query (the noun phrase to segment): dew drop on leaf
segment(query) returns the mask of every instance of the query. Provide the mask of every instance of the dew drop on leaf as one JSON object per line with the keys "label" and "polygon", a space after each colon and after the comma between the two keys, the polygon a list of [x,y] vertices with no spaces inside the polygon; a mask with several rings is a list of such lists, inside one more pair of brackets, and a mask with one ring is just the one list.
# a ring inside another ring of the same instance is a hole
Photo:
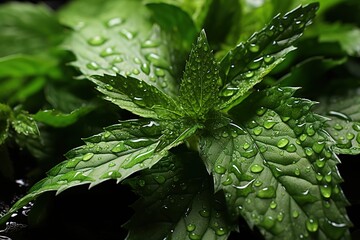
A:
{"label": "dew drop on leaf", "polygon": [[277,203],[275,201],[271,201],[270,206],[271,209],[275,209],[277,207]]}
{"label": "dew drop on leaf", "polygon": [[210,216],[210,212],[207,210],[204,209],[199,211],[200,216],[205,217],[206,217],[206,218]]}
{"label": "dew drop on leaf", "polygon": [[342,127],[339,123],[337,123],[334,125],[334,129],[339,131],[343,129],[343,125]]}
{"label": "dew drop on leaf", "polygon": [[95,62],[91,62],[87,64],[86,63],[86,67],[91,70],[97,70],[101,67]]}
{"label": "dew drop on leaf", "polygon": [[265,57],[264,55],[264,62],[267,64],[272,64],[274,62],[275,58],[275,57],[270,55],[266,55]]}
{"label": "dew drop on leaf", "polygon": [[121,178],[121,176],[122,176],[120,172],[116,171],[110,171],[101,176],[102,179],[108,178],[113,179]]}
{"label": "dew drop on leaf", "polygon": [[226,172],[226,168],[220,165],[217,165],[214,170],[216,173],[220,174],[224,174]]}
{"label": "dew drop on leaf", "polygon": [[263,228],[267,229],[271,229],[274,226],[275,222],[274,218],[271,216],[266,216],[260,224]]}
{"label": "dew drop on leaf", "polygon": [[200,240],[201,238],[201,236],[193,232],[189,233],[189,238],[192,240]]}
{"label": "dew drop on leaf", "polygon": [[262,127],[258,126],[254,128],[253,131],[254,135],[259,136],[262,132]]}
{"label": "dew drop on leaf", "polygon": [[360,132],[360,124],[358,123],[354,123],[352,126],[352,127],[355,131]]}
{"label": "dew drop on leaf", "polygon": [[117,18],[113,18],[109,20],[106,22],[106,26],[109,28],[117,26],[123,23],[123,20],[121,18],[115,17]]}
{"label": "dew drop on leaf", "polygon": [[328,198],[332,197],[331,196],[332,190],[330,186],[326,185],[322,185],[321,187],[320,185],[320,191],[323,197]]}
{"label": "dew drop on leaf", "polygon": [[138,184],[140,187],[144,187],[146,183],[145,180],[141,179],[138,180]]}
{"label": "dew drop on leaf", "polygon": [[316,133],[315,132],[313,125],[310,125],[310,126],[306,128],[306,132],[308,136],[312,136]]}
{"label": "dew drop on leaf", "polygon": [[298,176],[301,174],[300,169],[298,168],[296,168],[294,172],[295,175]]}
{"label": "dew drop on leaf", "polygon": [[155,68],[155,75],[159,77],[164,77],[165,75],[165,74],[164,70],[163,70],[159,68]]}
{"label": "dew drop on leaf", "polygon": [[265,129],[269,129],[268,130],[273,128],[276,123],[275,121],[271,120],[266,120],[263,125]]}
{"label": "dew drop on leaf", "polygon": [[132,40],[134,37],[134,33],[133,33],[128,30],[123,28],[124,29],[121,29],[119,33],[121,33],[119,34],[128,40]]}
{"label": "dew drop on leaf", "polygon": [[215,235],[221,236],[225,235],[227,232],[225,228],[221,227],[217,228],[215,232],[217,234]]}
{"label": "dew drop on leaf", "polygon": [[319,224],[318,226],[318,222],[317,220],[313,218],[309,218],[308,220],[307,218],[305,225],[306,223],[306,229],[310,232],[316,232],[318,230]]}
{"label": "dew drop on leaf", "polygon": [[91,159],[94,155],[94,153],[86,153],[82,158],[83,161],[87,161]]}
{"label": "dew drop on leaf", "polygon": [[277,146],[280,148],[284,148],[288,145],[289,141],[289,140],[285,138],[281,138],[277,143]]}
{"label": "dew drop on leaf", "polygon": [[255,53],[256,53],[260,50],[260,46],[254,43],[250,43],[252,44],[249,44],[248,48],[250,52]]}
{"label": "dew drop on leaf", "polygon": [[150,67],[147,63],[143,63],[140,68],[141,68],[142,71],[147,75],[151,74],[150,73]]}
{"label": "dew drop on leaf", "polygon": [[164,176],[160,175],[156,176],[154,176],[154,180],[159,184],[163,184],[166,180]]}
{"label": "dew drop on leaf", "polygon": [[271,198],[275,197],[276,194],[275,189],[273,186],[269,186],[267,187],[266,187],[258,191],[257,196],[257,197],[262,198]]}
{"label": "dew drop on leaf", "polygon": [[264,167],[258,164],[255,164],[250,167],[251,172],[255,173],[259,173],[263,171]]}
{"label": "dew drop on leaf", "polygon": [[142,48],[154,48],[159,46],[160,44],[160,42],[152,40],[147,40],[141,43],[141,45]]}
{"label": "dew drop on leaf", "polygon": [[111,149],[112,152],[117,153],[127,150],[127,148],[123,142],[121,142],[119,143]]}
{"label": "dew drop on leaf", "polygon": [[107,40],[108,39],[102,36],[95,36],[91,38],[87,41],[89,45],[94,46],[99,46],[104,44]]}
{"label": "dew drop on leaf", "polygon": [[299,216],[299,212],[296,210],[295,209],[292,213],[292,217],[294,218],[298,218]]}
{"label": "dew drop on leaf", "polygon": [[194,224],[188,224],[186,228],[186,229],[188,232],[192,232],[196,229],[196,225]]}

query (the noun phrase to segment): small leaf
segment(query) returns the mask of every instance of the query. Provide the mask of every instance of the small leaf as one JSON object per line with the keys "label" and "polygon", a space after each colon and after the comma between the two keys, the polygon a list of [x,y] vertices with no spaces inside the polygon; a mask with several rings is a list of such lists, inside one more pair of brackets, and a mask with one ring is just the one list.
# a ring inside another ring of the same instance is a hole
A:
{"label": "small leaf", "polygon": [[222,103],[219,107],[222,109],[229,109],[238,104],[247,93],[258,83],[276,66],[283,61],[286,54],[295,49],[292,45],[302,34],[306,26],[310,24],[312,19],[315,17],[315,13],[318,8],[318,4],[314,3],[303,7],[300,7],[282,16],[278,16],[273,19],[270,24],[260,31],[254,34],[245,42],[240,44],[226,55],[221,62],[221,69],[223,73],[224,86],[221,93],[222,99]]}
{"label": "small leaf", "polygon": [[106,99],[114,103],[120,107],[140,116],[148,118],[161,119],[176,119],[182,115],[181,110],[173,99],[155,87],[135,78],[129,77],[124,77],[120,75],[113,76],[107,75],[102,76],[94,76],[90,79],[98,86],[98,90],[104,94]]}
{"label": "small leaf", "polygon": [[333,95],[330,97],[322,97],[319,99],[320,103],[316,111],[330,119],[326,123],[325,128],[328,133],[335,139],[336,143],[334,151],[340,154],[360,154],[360,95],[358,90],[349,90],[346,94],[340,95]]}
{"label": "small leaf", "polygon": [[241,104],[229,112],[235,120],[226,126],[211,131],[201,139],[201,154],[209,171],[214,175],[215,189],[224,191],[228,205],[234,215],[242,215],[246,220],[250,227],[257,226],[266,239],[299,239],[309,235],[315,239],[339,239],[348,237],[350,224],[345,209],[348,203],[340,188],[341,178],[336,167],[339,161],[332,149],[333,141],[323,130],[325,119],[312,113],[310,109],[314,103],[308,100],[291,97],[296,89],[290,88],[272,88],[251,95]]}
{"label": "small leaf", "polygon": [[196,156],[188,154],[183,154],[182,158],[171,155],[158,163],[150,169],[141,172],[140,176],[128,180],[128,184],[142,197],[133,205],[136,214],[124,226],[129,229],[128,240],[147,239],[151,240],[166,239],[211,239],[224,240],[228,237],[232,227],[226,209],[224,200],[221,194],[214,194],[211,179]]}
{"label": "small leaf", "polygon": [[13,127],[17,134],[19,134],[32,137],[38,137],[40,133],[39,132],[37,125],[32,115],[31,115],[27,112],[18,108],[14,109],[14,114],[12,118],[11,119],[11,126]]}
{"label": "small leaf", "polygon": [[220,81],[218,65],[214,58],[212,51],[211,51],[206,38],[205,32],[201,31],[196,43],[193,47],[186,65],[184,75],[180,87],[180,99],[183,107],[189,116],[197,118],[203,118],[209,110],[213,108],[218,101],[217,93],[220,85],[219,82]]}
{"label": "small leaf", "polygon": [[[159,151],[155,151],[163,133],[169,125],[169,123],[160,122],[145,119],[143,120],[132,120],[120,122],[121,123],[105,128],[104,132],[94,136],[84,139],[86,145],[74,149],[66,154],[67,160],[54,167],[47,173],[47,177],[38,182],[30,189],[28,194],[16,202],[8,212],[0,218],[0,224],[4,223],[10,216],[13,213],[41,194],[48,191],[56,191],[58,194],[63,191],[72,187],[85,184],[90,184],[90,187],[111,179],[115,179],[119,182],[134,173],[151,167],[168,154],[168,150],[175,145],[169,145],[164,147]],[[180,145],[180,142],[175,143]]]}

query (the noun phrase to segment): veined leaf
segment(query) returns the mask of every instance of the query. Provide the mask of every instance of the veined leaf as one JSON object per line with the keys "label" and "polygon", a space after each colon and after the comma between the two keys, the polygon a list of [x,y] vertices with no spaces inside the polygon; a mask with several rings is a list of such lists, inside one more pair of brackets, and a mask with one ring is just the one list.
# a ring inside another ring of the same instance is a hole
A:
{"label": "veined leaf", "polygon": [[137,240],[147,239],[151,240],[166,239],[212,239],[216,240],[227,239],[231,230],[232,225],[229,220],[225,203],[222,193],[214,194],[211,177],[207,173],[198,157],[190,154],[183,154],[182,157],[169,156],[158,163],[150,169],[141,172],[141,175],[128,181],[131,186],[141,197],[133,206],[135,213],[125,227],[129,229],[129,233],[126,239],[131,240]]}
{"label": "veined leaf", "polygon": [[193,47],[186,65],[184,74],[180,88],[180,100],[184,109],[188,115],[197,118],[203,118],[209,110],[213,108],[217,104],[218,100],[217,92],[220,86],[220,81],[218,65],[208,44],[206,37],[205,32],[201,31],[196,43]]}
{"label": "veined leaf", "polygon": [[267,239],[345,239],[349,237],[348,229],[351,224],[347,217],[345,208],[347,202],[339,186],[342,180],[335,165],[340,162],[332,150],[333,144],[332,140],[323,129],[325,118],[311,113],[310,108],[314,103],[308,100],[291,97],[296,89],[290,88],[272,88],[252,95],[230,112],[236,120],[227,126],[215,130],[202,137],[201,144],[201,154],[207,166],[208,171],[214,174],[215,190],[224,190],[228,205],[235,215],[242,215],[252,228],[255,224]]}
{"label": "veined leaf", "polygon": [[[126,0],[122,1],[110,0],[102,2],[102,7],[99,9],[98,1],[76,1],[62,12],[63,18],[75,29],[72,35],[65,44],[65,48],[73,52],[78,59],[72,64],[79,68],[83,75],[87,76],[108,74],[113,75],[119,74],[123,76],[131,76],[141,80],[171,95],[176,95],[177,90],[176,81],[173,75],[171,56],[170,57],[171,49],[167,43],[167,38],[158,26],[154,25],[150,20],[151,16],[150,10],[139,0]],[[93,11],[98,16],[94,21]]]}
{"label": "veined leaf", "polygon": [[328,133],[335,139],[336,143],[334,151],[340,154],[360,154],[360,94],[359,90],[353,90],[343,95],[335,96],[331,96],[331,98],[323,97],[319,99],[320,103],[316,111],[325,116],[329,117],[331,120],[326,122],[325,128]]}
{"label": "veined leaf", "polygon": [[107,75],[102,76],[94,76],[90,79],[97,85],[97,89],[104,94],[106,99],[116,104],[122,108],[130,111],[133,113],[143,117],[158,119],[176,119],[182,115],[180,107],[177,104],[173,99],[155,87],[135,78],[130,77],[124,77],[120,75],[113,76]]}
{"label": "veined leaf", "polygon": [[132,120],[120,122],[121,123],[105,128],[104,132],[94,136],[84,139],[86,145],[74,149],[66,154],[67,160],[57,165],[48,172],[48,176],[36,184],[30,189],[28,194],[15,203],[11,209],[5,215],[0,218],[0,224],[4,222],[13,213],[41,194],[48,191],[56,191],[58,193],[75,186],[86,184],[90,184],[90,188],[106,180],[115,179],[119,182],[135,172],[152,167],[156,163],[162,158],[167,155],[169,149],[181,143],[180,141],[172,141],[168,146],[164,146],[161,150],[156,150],[164,131],[168,129],[169,123],[143,119],[145,120]]}
{"label": "veined leaf", "polygon": [[36,54],[40,53],[43,54],[56,46],[62,41],[64,34],[60,34],[63,32],[63,27],[58,22],[55,16],[47,6],[43,5],[36,5],[28,3],[24,3],[12,2],[14,3],[1,4],[0,9],[0,57],[9,55],[22,53],[25,54]]}
{"label": "veined leaf", "polygon": [[260,31],[254,34],[245,42],[240,44],[226,55],[221,62],[221,67],[223,74],[224,86],[221,93],[223,103],[219,105],[220,109],[230,109],[241,101],[243,96],[246,96],[253,87],[258,83],[262,81],[263,77],[269,73],[273,68],[283,61],[286,54],[295,49],[292,45],[302,34],[306,26],[310,24],[315,15],[315,13],[318,8],[318,4],[314,3],[303,7],[300,7],[282,16],[278,16],[273,19],[270,24]]}
{"label": "veined leaf", "polygon": [[11,125],[14,129],[17,134],[19,134],[32,137],[38,137],[40,133],[39,132],[37,125],[32,115],[25,111],[20,109],[21,108],[15,108],[11,118]]}

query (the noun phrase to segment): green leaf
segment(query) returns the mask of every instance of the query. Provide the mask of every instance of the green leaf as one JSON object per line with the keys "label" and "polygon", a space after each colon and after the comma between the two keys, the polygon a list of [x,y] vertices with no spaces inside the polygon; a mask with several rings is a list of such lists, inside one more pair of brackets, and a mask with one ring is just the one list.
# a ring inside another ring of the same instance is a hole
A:
{"label": "green leaf", "polygon": [[223,74],[224,86],[221,93],[222,99],[221,109],[229,109],[242,101],[242,97],[246,97],[250,90],[258,83],[276,66],[283,61],[286,54],[295,49],[292,45],[302,34],[306,26],[310,24],[315,15],[315,13],[318,8],[318,4],[314,3],[303,7],[300,7],[282,16],[277,16],[262,30],[254,34],[245,42],[240,44],[225,56],[221,63],[221,67]]}
{"label": "green leaf", "polygon": [[135,214],[125,226],[129,229],[128,240],[147,239],[152,240],[165,239],[227,239],[232,227],[228,217],[224,199],[222,193],[214,194],[213,189],[212,181],[201,162],[195,154],[184,154],[180,157],[176,157],[172,155],[163,159],[150,169],[141,172],[140,176],[127,181],[132,187],[141,197],[133,206]]}
{"label": "green leaf", "polygon": [[158,145],[163,132],[168,128],[169,123],[143,119],[145,120],[135,120],[123,121],[118,124],[105,128],[104,132],[94,136],[84,139],[86,145],[74,149],[66,154],[67,160],[54,167],[47,173],[47,177],[37,183],[30,189],[28,194],[16,202],[13,206],[5,215],[0,218],[0,224],[4,223],[10,215],[34,199],[41,194],[48,191],[56,191],[57,194],[65,190],[78,185],[88,184],[92,187],[104,181],[115,179],[119,182],[135,172],[145,169],[150,168],[162,158],[168,154],[167,150],[182,142],[177,142],[164,147],[159,151],[155,151]]}
{"label": "green leaf", "polygon": [[323,129],[325,119],[312,113],[310,109],[314,103],[308,100],[292,97],[295,88],[273,88],[250,95],[245,101],[230,112],[235,120],[226,126],[210,131],[201,138],[201,154],[209,171],[214,175],[215,189],[224,191],[229,208],[234,215],[242,215],[246,220],[250,227],[257,226],[266,239],[298,239],[302,238],[321,239],[346,239],[350,236],[348,229],[351,224],[348,219],[345,208],[348,204],[340,188],[341,178],[336,167],[339,161],[332,149],[334,142]]}
{"label": "green leaf", "polygon": [[120,107],[140,116],[148,118],[161,119],[178,119],[182,114],[181,109],[173,99],[155,87],[135,78],[129,77],[124,77],[120,75],[113,76],[107,75],[102,76],[94,76],[90,79],[97,85],[97,89],[104,94],[106,99],[112,102]]}
{"label": "green leaf", "polygon": [[206,38],[205,32],[201,31],[196,43],[192,48],[189,59],[186,64],[184,75],[180,87],[180,100],[184,109],[189,116],[197,118],[204,118],[207,112],[217,104],[218,100],[217,92],[220,86],[219,68],[217,63],[214,58],[212,51],[211,51]]}
{"label": "green leaf", "polygon": [[359,90],[349,90],[346,94],[338,95],[331,95],[331,97],[322,97],[319,99],[320,103],[316,110],[318,112],[323,115],[328,117],[331,120],[326,122],[325,128],[328,133],[335,139],[336,143],[334,151],[340,154],[360,154],[360,94]]}
{"label": "green leaf", "polygon": [[[73,52],[78,59],[71,64],[78,68],[86,76],[107,74],[108,75],[114,75],[119,74],[123,76],[130,76],[141,80],[171,95],[176,95],[177,90],[175,77],[173,74],[171,57],[172,52],[167,42],[167,38],[157,25],[152,24],[150,20],[151,14],[150,10],[140,1],[127,0],[123,1],[108,0],[103,2],[100,9],[97,1],[76,1],[65,10],[63,12],[68,20],[75,29],[65,44],[65,48]],[[95,17],[91,14],[96,11]],[[70,14],[75,15],[70,18]]]}
{"label": "green leaf", "polygon": [[63,29],[49,8],[44,5],[38,5],[27,3],[20,3],[12,2],[14,3],[1,4],[0,9],[0,57],[12,54],[24,53],[27,54],[35,54],[47,52],[62,41],[63,35]]}
{"label": "green leaf", "polygon": [[2,145],[4,143],[8,136],[8,132],[10,124],[11,108],[7,105],[0,103],[0,145]]}
{"label": "green leaf", "polygon": [[36,122],[33,117],[32,115],[31,115],[27,112],[18,108],[14,108],[14,113],[11,119],[11,126],[13,127],[17,134],[19,134],[31,137],[38,137],[40,133],[39,132]]}

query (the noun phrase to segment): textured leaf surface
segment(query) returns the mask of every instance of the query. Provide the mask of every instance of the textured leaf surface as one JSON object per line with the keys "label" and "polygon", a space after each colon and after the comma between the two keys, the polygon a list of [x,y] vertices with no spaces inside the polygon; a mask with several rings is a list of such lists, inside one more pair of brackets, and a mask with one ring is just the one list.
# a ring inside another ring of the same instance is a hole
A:
{"label": "textured leaf surface", "polygon": [[63,35],[63,28],[57,21],[56,17],[52,13],[45,5],[37,5],[26,3],[9,3],[0,5],[0,57],[12,54],[24,53],[29,54],[38,54],[40,50],[43,53],[52,48],[62,41]]}
{"label": "textured leaf surface", "polygon": [[141,197],[133,206],[135,214],[125,226],[129,229],[128,240],[147,239],[152,240],[165,239],[201,239],[214,240],[227,239],[231,227],[225,206],[225,202],[222,194],[218,194],[214,195],[211,177],[207,173],[202,164],[196,156],[183,153],[182,157],[177,157],[171,156],[161,161],[152,168],[148,170],[143,171],[140,176],[128,181],[133,188]]}
{"label": "textured leaf surface", "polygon": [[318,8],[318,4],[314,3],[304,7],[300,7],[282,16],[278,16],[273,19],[270,24],[260,31],[254,34],[245,42],[240,44],[225,56],[221,63],[221,68],[224,72],[223,73],[224,86],[221,93],[223,102],[219,107],[223,109],[228,109],[237,104],[241,99],[241,97],[245,95],[258,83],[277,65],[284,60],[285,55],[295,49],[292,45],[302,34],[305,28],[311,21],[314,17],[315,13]]}
{"label": "textured leaf surface", "polygon": [[175,119],[182,115],[181,109],[173,99],[155,87],[135,78],[129,77],[124,77],[120,75],[113,76],[109,75],[102,76],[94,76],[90,79],[98,86],[98,90],[104,94],[106,99],[116,104],[122,108],[130,111],[133,113],[143,117],[159,119]]}
{"label": "textured leaf surface", "polygon": [[32,115],[31,116],[28,112],[18,109],[14,109],[14,113],[12,116],[11,121],[11,125],[17,133],[23,135],[28,136],[35,137],[39,135],[39,131],[36,123]]}
{"label": "textured leaf surface", "polygon": [[235,117],[235,121],[204,136],[201,142],[201,153],[209,172],[213,172],[216,190],[224,190],[229,207],[235,216],[242,215],[247,221],[250,226],[256,225],[267,239],[339,239],[348,237],[348,228],[350,224],[344,207],[348,204],[339,186],[342,180],[335,165],[339,162],[332,150],[333,142],[323,130],[324,118],[311,113],[310,109],[313,104],[310,100],[291,97],[296,89],[288,88],[272,88],[252,95],[230,113]]}
{"label": "textured leaf surface", "polygon": [[[109,75],[119,74],[123,76],[132,76],[158,88],[170,94],[174,94],[177,90],[172,68],[171,61],[170,49],[167,43],[167,39],[158,26],[153,25],[150,19],[151,13],[141,1],[135,0],[128,0],[122,1],[108,0],[103,2],[100,9],[97,1],[75,1],[74,5],[70,5],[62,14],[64,19],[75,29],[73,34],[68,40],[65,47],[74,53],[77,59],[73,65],[79,68],[83,75],[87,76],[108,74]],[[92,15],[95,11],[97,18]],[[71,13],[75,15],[70,17]]]}
{"label": "textured leaf surface", "polygon": [[336,145],[334,150],[338,153],[343,154],[360,154],[360,92],[358,88],[357,90],[353,90],[343,95],[334,96],[330,97],[323,97],[319,99],[320,103],[316,111],[325,116],[326,116],[332,120],[326,122],[326,130],[336,141]]}
{"label": "textured leaf surface", "polygon": [[206,38],[205,32],[201,31],[196,43],[193,47],[186,65],[184,74],[180,88],[180,100],[184,109],[188,115],[195,117],[204,117],[205,114],[217,104],[218,100],[217,93],[220,85],[220,81],[218,65],[214,58],[212,51],[211,51]]}
{"label": "textured leaf surface", "polygon": [[13,213],[34,199],[43,192],[50,191],[56,191],[59,193],[69,188],[84,184],[90,184],[90,188],[104,181],[112,179],[116,179],[118,182],[136,172],[151,167],[167,154],[167,150],[180,142],[176,142],[163,148],[159,151],[155,151],[162,135],[162,131],[167,130],[167,124],[150,120],[132,120],[123,122],[106,128],[104,132],[89,138],[85,139],[86,145],[72,150],[67,155],[68,160],[61,163],[50,170],[47,177],[40,181],[31,188],[28,194],[15,203],[6,215],[2,216],[0,220],[0,224],[4,222]]}

